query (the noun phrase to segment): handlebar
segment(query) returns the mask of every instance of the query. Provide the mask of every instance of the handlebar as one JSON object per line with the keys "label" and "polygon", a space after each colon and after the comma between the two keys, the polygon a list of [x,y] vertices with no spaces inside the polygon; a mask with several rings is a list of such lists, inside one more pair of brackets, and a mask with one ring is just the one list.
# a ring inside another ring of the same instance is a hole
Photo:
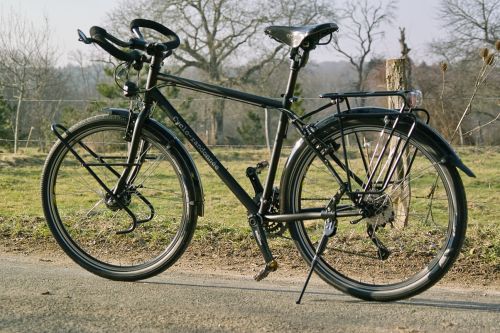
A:
{"label": "handlebar", "polygon": [[[104,29],[94,25],[90,30],[91,39],[90,42],[94,42],[114,57],[120,60],[128,62],[141,61],[142,53],[136,50],[146,51],[150,55],[156,54],[158,50],[161,52],[167,52],[177,48],[180,44],[180,39],[175,33],[161,24],[150,20],[142,19],[134,19],[130,24],[130,28],[135,37],[126,42],[121,40],[110,34]],[[168,38],[169,40],[165,42],[155,43],[148,43],[144,38],[139,28],[147,28],[158,32]],[[131,51],[127,52],[120,49],[117,46],[131,49]],[[82,34],[79,30],[80,40],[82,40]]]}
{"label": "handlebar", "polygon": [[132,62],[140,59],[141,55],[139,52],[135,51],[126,52],[119,49],[111,43],[124,47],[130,47],[130,43],[126,43],[111,35],[104,29],[97,26],[93,26],[90,30],[90,34],[93,42],[97,44],[106,51],[114,57],[120,60],[128,62]]}
{"label": "handlebar", "polygon": [[161,24],[154,21],[143,19],[135,19],[131,21],[130,26],[131,31],[135,34],[138,39],[144,40],[144,39],[139,29],[140,27],[151,29],[156,31],[162,34],[172,40],[165,42],[161,43],[166,47],[167,50],[172,50],[176,48],[180,45],[180,39],[176,33]]}

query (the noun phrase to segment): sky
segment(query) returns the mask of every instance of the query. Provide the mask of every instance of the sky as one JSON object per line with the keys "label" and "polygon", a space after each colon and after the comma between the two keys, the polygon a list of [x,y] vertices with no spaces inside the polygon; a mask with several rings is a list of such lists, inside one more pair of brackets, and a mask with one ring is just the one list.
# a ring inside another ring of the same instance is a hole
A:
{"label": "sky", "polygon": [[[11,8],[16,12],[20,12],[33,22],[42,22],[47,17],[53,38],[54,45],[58,47],[62,54],[59,60],[59,64],[66,64],[71,61],[70,52],[79,50],[83,51],[88,50],[88,46],[78,42],[76,29],[80,28],[87,33],[92,25],[106,25],[106,15],[120,4],[120,0],[0,0],[0,11],[3,15],[10,12]],[[437,16],[438,0],[399,0],[398,9],[391,26],[386,27],[384,39],[377,41],[374,51],[376,55],[388,58],[399,56],[400,52],[398,27],[405,27],[407,42],[412,50],[410,54],[413,58],[421,61],[426,59],[428,49],[427,44],[438,37],[441,29]],[[311,54],[311,60],[315,61],[342,60],[343,58],[330,48],[325,48]]]}

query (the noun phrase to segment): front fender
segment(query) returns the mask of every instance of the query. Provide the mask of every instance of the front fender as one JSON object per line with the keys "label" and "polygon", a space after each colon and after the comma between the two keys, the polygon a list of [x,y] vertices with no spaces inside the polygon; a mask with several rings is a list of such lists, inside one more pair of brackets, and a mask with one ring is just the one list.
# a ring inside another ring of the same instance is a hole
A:
{"label": "front fender", "polygon": [[[190,183],[193,183],[193,188],[189,189],[194,195],[194,203],[189,204],[194,204],[197,209],[197,216],[203,216],[204,212],[204,201],[203,190],[200,176],[195,164],[190,155],[183,144],[172,131],[154,119],[148,119],[145,124],[148,130],[156,134],[162,139],[162,143],[168,146],[177,153],[177,155],[183,164],[182,166],[185,170],[185,176],[189,177]],[[120,108],[105,108],[103,111],[113,115],[118,115],[127,118],[129,117],[129,110]]]}

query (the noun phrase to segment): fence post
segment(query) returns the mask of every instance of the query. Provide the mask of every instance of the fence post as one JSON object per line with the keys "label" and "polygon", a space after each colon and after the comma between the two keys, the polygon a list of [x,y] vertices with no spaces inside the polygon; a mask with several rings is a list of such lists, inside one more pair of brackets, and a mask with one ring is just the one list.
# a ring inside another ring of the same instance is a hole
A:
{"label": "fence post", "polygon": [[[388,90],[408,90],[408,78],[406,74],[407,70],[408,62],[406,58],[400,58],[396,59],[390,59],[386,60],[386,82]],[[392,109],[400,109],[401,103],[399,97],[395,96],[388,96],[388,107]]]}
{"label": "fence post", "polygon": [[[402,228],[406,226],[408,222],[409,209],[411,193],[410,184],[408,178],[404,179],[405,171],[407,169],[409,156],[405,151],[400,161],[397,166],[397,171],[393,177],[394,183],[393,188],[388,190],[393,204],[394,214],[394,226],[398,228]],[[387,89],[391,91],[398,90],[409,90],[408,75],[407,76],[409,63],[406,57],[395,59],[388,59],[386,62],[386,79]],[[388,96],[388,107],[391,109],[400,109],[403,102],[398,96]],[[391,156],[397,156],[398,152],[395,151],[398,146],[395,142],[391,142]]]}
{"label": "fence post", "polygon": [[32,132],[34,128],[35,127],[31,126],[28,136],[25,147],[25,149],[27,149],[31,138]]}

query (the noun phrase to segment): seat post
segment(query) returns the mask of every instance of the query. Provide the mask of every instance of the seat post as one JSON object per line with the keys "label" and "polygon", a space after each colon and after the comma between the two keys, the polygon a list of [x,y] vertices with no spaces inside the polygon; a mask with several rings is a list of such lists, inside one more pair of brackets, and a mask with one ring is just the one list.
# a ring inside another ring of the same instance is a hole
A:
{"label": "seat post", "polygon": [[301,65],[302,61],[302,57],[299,52],[299,48],[292,48],[290,55],[291,62],[290,69],[290,73],[286,91],[283,98],[283,105],[285,109],[290,109],[293,101],[293,96],[298,75]]}

